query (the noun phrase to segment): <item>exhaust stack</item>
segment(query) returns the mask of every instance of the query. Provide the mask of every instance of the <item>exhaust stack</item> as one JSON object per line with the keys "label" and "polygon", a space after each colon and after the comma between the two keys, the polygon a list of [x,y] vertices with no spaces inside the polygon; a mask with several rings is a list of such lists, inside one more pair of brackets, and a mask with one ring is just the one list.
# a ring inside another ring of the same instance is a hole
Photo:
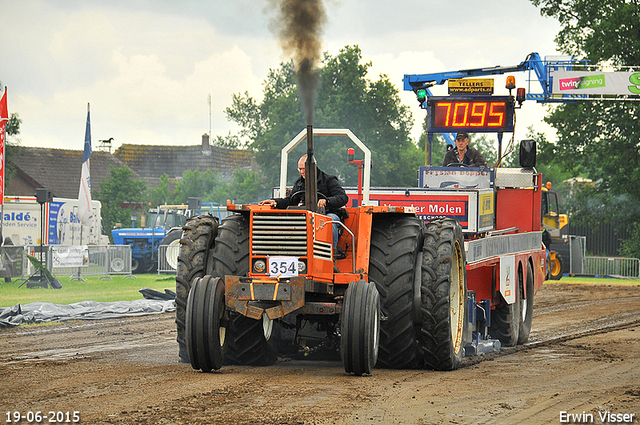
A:
{"label": "exhaust stack", "polygon": [[305,208],[310,211],[317,212],[318,195],[317,194],[317,169],[315,159],[313,155],[314,153],[313,138],[313,125],[309,124],[307,127],[307,156],[305,164]]}

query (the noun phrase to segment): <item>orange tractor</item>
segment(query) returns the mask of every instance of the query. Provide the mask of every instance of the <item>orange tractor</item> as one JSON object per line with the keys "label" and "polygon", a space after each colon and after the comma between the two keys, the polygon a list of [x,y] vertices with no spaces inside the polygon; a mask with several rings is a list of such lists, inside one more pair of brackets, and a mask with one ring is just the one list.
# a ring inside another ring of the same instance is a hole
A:
{"label": "orange tractor", "polygon": [[[331,218],[313,209],[316,202],[314,195],[305,209],[275,209],[270,206],[228,204],[227,209],[234,213],[218,223],[217,218],[209,215],[191,217],[183,229],[177,272],[176,319],[181,360],[190,362],[194,369],[205,371],[219,370],[223,364],[267,365],[275,362],[278,352],[292,347],[299,352],[312,349],[310,339],[316,338],[319,345],[339,351],[346,372],[357,375],[370,374],[375,365],[390,368],[430,368],[438,370],[452,370],[459,367],[465,354],[478,354],[500,348],[500,341],[490,338],[489,329],[506,344],[527,341],[531,323],[533,293],[543,280],[534,277],[542,274],[544,259],[540,233],[511,228],[489,239],[486,230],[474,235],[465,235],[458,219],[450,217],[432,217],[426,221],[417,214],[409,196],[405,205],[387,205],[369,200],[369,169],[365,167],[364,186],[356,206],[346,208],[349,216],[339,223],[343,230],[337,244],[347,256],[334,262]],[[280,193],[285,191],[287,155],[304,138],[312,146],[313,135],[342,135],[348,137],[365,152],[364,164],[370,164],[370,151],[348,130],[320,130],[307,127],[283,151]],[[527,187],[526,194],[531,202],[540,202],[539,194]],[[520,202],[508,189],[502,202]],[[486,196],[482,201],[493,210],[494,197]],[[306,167],[315,166],[311,149]],[[470,248],[473,262],[467,263],[466,253]],[[468,291],[468,273],[475,277]],[[513,245],[518,253],[503,249]],[[423,196],[428,196],[429,189],[421,189]],[[497,315],[491,324],[492,308]],[[468,189],[469,197],[478,190]]]}

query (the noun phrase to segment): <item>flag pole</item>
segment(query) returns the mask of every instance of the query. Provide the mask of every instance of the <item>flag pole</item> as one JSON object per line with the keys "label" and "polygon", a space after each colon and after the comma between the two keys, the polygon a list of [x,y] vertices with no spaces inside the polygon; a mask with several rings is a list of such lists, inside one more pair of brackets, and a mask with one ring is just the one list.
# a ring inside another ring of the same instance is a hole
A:
{"label": "flag pole", "polygon": [[4,241],[3,235],[4,217],[4,187],[5,163],[6,125],[8,121],[7,92],[7,87],[5,86],[0,99],[0,156],[1,154],[0,173],[1,184],[0,193],[0,245],[2,245]]}
{"label": "flag pole", "polygon": [[7,94],[8,90],[7,86],[4,86],[4,90],[0,96],[0,154],[1,158],[0,167],[0,246],[4,243],[3,231],[4,223],[4,199],[5,189],[6,141],[6,128],[9,118],[7,100]]}

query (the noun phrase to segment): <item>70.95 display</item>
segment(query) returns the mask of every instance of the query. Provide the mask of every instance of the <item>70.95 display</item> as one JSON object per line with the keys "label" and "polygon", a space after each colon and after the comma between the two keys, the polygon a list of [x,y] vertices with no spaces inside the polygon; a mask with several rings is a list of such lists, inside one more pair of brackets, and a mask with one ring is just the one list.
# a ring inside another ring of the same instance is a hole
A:
{"label": "70.95 display", "polygon": [[430,97],[427,102],[427,131],[431,133],[442,133],[462,131],[477,132],[513,132],[513,120],[515,105],[513,98],[509,96],[448,96],[446,97]]}

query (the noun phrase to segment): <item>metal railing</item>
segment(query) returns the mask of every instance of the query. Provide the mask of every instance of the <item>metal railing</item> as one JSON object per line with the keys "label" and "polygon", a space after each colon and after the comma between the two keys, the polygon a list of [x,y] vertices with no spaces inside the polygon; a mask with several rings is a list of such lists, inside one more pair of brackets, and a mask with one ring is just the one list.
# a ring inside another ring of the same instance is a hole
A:
{"label": "metal railing", "polygon": [[601,276],[616,276],[640,279],[640,259],[634,258],[608,257],[585,257],[583,263],[583,273],[588,275]]}
{"label": "metal railing", "polygon": [[0,278],[4,276],[6,280],[15,278],[22,281],[26,280],[35,273],[36,269],[28,256],[34,257],[54,275],[67,275],[73,278],[81,279],[82,276],[97,275],[108,278],[112,275],[131,275],[131,245],[88,245],[81,266],[56,266],[57,260],[53,251],[62,251],[72,246],[58,245],[31,245],[17,246],[0,246]]}
{"label": "metal railing", "polygon": [[17,278],[23,282],[26,272],[25,268],[26,266],[25,261],[29,264],[26,252],[23,246],[2,246],[0,249],[0,277],[3,277],[5,282],[11,282],[13,278]]}
{"label": "metal railing", "polygon": [[[58,267],[54,263],[49,269],[54,274],[76,276],[79,278],[82,276],[97,275],[105,276],[116,275],[131,275],[131,246],[127,245],[88,245],[88,252],[83,265],[79,267]],[[55,246],[49,246],[51,250]]]}

